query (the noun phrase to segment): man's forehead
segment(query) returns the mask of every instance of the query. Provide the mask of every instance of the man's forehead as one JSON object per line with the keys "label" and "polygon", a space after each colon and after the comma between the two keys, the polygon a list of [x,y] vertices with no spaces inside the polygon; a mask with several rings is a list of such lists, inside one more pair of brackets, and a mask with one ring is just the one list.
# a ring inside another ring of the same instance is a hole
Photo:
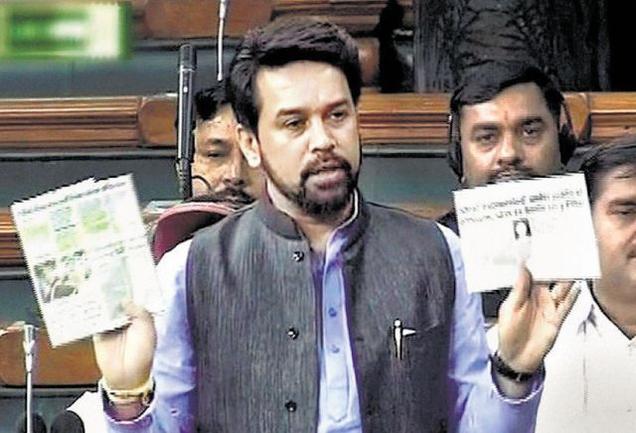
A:
{"label": "man's forehead", "polygon": [[199,120],[196,127],[199,131],[209,132],[215,130],[225,130],[234,129],[237,122],[234,113],[229,105],[224,105],[219,109],[211,119]]}
{"label": "man's forehead", "polygon": [[521,83],[508,87],[500,92],[490,100],[474,104],[463,106],[461,110],[462,121],[470,123],[477,122],[500,122],[505,120],[514,121],[536,117],[545,118],[551,116],[545,99],[539,87],[534,83]]}
{"label": "man's forehead", "polygon": [[[339,68],[327,63],[301,60],[288,63],[282,66],[271,67],[267,66],[261,67],[256,75],[256,99],[260,110],[266,109],[273,112],[292,111],[306,105],[316,103],[329,103],[331,98],[351,98],[349,87],[345,75]],[[311,92],[313,86],[321,86],[321,92]],[[325,78],[320,81],[318,77]]]}
{"label": "man's forehead", "polygon": [[636,163],[632,164],[627,164],[616,167],[603,174],[599,180],[599,190],[601,195],[611,196],[628,194],[636,199]]}
{"label": "man's forehead", "polygon": [[231,106],[228,102],[219,107],[213,117],[202,122],[202,123],[211,125],[222,124],[230,122],[236,122],[235,116]]}

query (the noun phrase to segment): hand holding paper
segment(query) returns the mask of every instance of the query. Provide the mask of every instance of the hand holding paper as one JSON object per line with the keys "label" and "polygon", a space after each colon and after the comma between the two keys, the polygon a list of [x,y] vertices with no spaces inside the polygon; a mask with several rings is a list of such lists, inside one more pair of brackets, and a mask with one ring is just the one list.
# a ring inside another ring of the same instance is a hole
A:
{"label": "hand holding paper", "polygon": [[104,380],[113,389],[133,389],[146,382],[150,375],[156,341],[156,333],[152,317],[146,310],[131,303],[124,304],[125,312],[129,317],[130,323],[122,328],[93,336],[96,359]]}
{"label": "hand holding paper", "polygon": [[499,347],[498,351],[502,359],[515,371],[531,373],[536,371],[540,366],[544,358],[554,343],[564,319],[571,309],[578,294],[578,290],[572,287],[573,281],[564,281],[558,282],[553,285],[545,284],[535,284],[530,273],[527,268],[523,267],[508,297],[499,309]]}
{"label": "hand holding paper", "polygon": [[471,292],[492,290],[511,286],[517,275],[520,264],[525,264],[537,280],[547,281],[597,278],[601,275],[598,253],[583,174],[575,174],[509,182],[461,190],[454,192],[463,258],[465,263],[468,288]]}
{"label": "hand holding paper", "polygon": [[578,291],[571,288],[573,279],[597,278],[600,274],[598,253],[584,179],[581,173],[507,182],[454,192],[467,281],[469,291],[485,291],[514,286],[499,311],[499,354],[502,360],[515,371],[521,373],[535,372],[554,343],[564,319],[575,301]]}
{"label": "hand holding paper", "polygon": [[123,300],[130,299],[150,311],[157,312],[162,309],[162,297],[140,212],[131,175],[117,177],[98,181],[90,179],[12,204],[12,211],[26,259],[35,295],[43,316],[53,347],[98,333],[122,327],[127,323],[128,318],[121,306]]}

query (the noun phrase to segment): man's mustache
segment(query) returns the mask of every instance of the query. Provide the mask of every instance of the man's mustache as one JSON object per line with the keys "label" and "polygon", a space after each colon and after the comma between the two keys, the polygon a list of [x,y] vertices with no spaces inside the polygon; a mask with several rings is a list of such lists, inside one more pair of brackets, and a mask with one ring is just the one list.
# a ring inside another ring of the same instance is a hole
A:
{"label": "man's mustache", "polygon": [[540,176],[535,171],[528,167],[522,166],[516,166],[514,167],[510,167],[498,170],[490,174],[488,179],[488,183],[496,183],[504,181],[513,180],[517,180],[534,178]]}
{"label": "man's mustache", "polygon": [[235,187],[227,187],[222,189],[193,197],[190,201],[203,202],[208,201],[223,204],[235,210],[240,208],[253,202],[255,198],[248,194],[244,189]]}
{"label": "man's mustache", "polygon": [[312,175],[316,175],[323,171],[341,169],[348,173],[351,173],[352,168],[350,163],[345,159],[339,156],[331,154],[327,157],[312,161],[301,171],[301,182],[304,183]]}
{"label": "man's mustache", "polygon": [[238,205],[240,208],[244,205],[252,203],[255,199],[250,195],[242,188],[237,188],[229,187],[231,188],[226,188],[220,192],[221,201],[222,200],[229,202],[234,205]]}

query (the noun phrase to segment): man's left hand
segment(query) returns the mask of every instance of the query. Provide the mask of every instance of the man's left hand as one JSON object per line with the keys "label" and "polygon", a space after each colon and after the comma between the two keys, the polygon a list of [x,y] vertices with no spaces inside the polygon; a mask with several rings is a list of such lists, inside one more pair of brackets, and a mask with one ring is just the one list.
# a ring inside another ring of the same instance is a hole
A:
{"label": "man's left hand", "polygon": [[531,273],[524,265],[520,271],[518,278],[509,295],[499,309],[499,355],[506,364],[514,370],[521,373],[532,373],[538,370],[542,363],[545,356],[552,347],[564,320],[571,309],[577,297],[579,290],[572,287],[573,281],[564,281],[551,284],[534,284]]}

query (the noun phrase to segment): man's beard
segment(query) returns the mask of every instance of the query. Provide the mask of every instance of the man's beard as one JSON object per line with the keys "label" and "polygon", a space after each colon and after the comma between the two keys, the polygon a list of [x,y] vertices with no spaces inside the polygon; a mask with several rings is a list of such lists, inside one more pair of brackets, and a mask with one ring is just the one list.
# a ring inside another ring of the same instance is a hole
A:
{"label": "man's beard", "polygon": [[[307,214],[321,218],[327,218],[336,214],[343,210],[349,202],[349,198],[357,186],[358,173],[353,173],[351,164],[343,158],[333,154],[329,154],[308,164],[301,172],[299,186],[295,187],[286,185],[272,168],[267,160],[263,155],[262,162],[262,167],[270,180],[282,195],[296,205]],[[338,169],[343,170],[345,179],[342,183],[330,189],[341,188],[341,194],[334,195],[327,199],[320,197],[319,191],[314,191],[313,188],[320,189],[317,185],[312,188],[307,186],[308,181],[312,175],[316,175],[327,169],[332,170]]]}

